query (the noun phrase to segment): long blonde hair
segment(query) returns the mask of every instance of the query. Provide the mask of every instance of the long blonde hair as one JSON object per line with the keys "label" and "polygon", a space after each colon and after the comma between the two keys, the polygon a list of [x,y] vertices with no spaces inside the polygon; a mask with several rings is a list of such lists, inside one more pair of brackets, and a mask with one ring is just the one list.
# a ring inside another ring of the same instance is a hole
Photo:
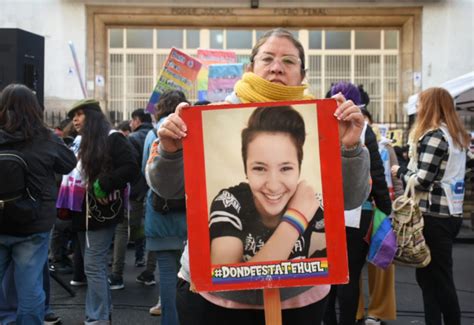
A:
{"label": "long blonde hair", "polygon": [[470,137],[456,112],[453,99],[446,89],[437,87],[433,87],[425,90],[420,93],[419,97],[416,120],[411,130],[409,138],[412,143],[417,143],[420,137],[422,137],[428,131],[439,128],[442,123],[446,124],[448,130],[453,139],[455,145],[461,148],[468,148],[470,143]]}

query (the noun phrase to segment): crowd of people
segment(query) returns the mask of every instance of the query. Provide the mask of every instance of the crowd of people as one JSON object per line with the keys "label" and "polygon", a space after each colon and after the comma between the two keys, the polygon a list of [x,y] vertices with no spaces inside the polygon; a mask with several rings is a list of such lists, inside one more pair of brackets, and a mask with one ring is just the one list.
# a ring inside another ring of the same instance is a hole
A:
{"label": "crowd of people", "polygon": [[[0,192],[0,324],[59,324],[60,320],[49,307],[49,272],[73,272],[71,285],[86,286],[84,324],[111,324],[113,317],[111,290],[123,290],[125,257],[129,241],[134,243],[134,265],[146,268],[135,279],[145,285],[160,284],[159,295],[150,310],[151,315],[161,315],[163,325],[236,324],[265,324],[262,290],[196,292],[190,271],[187,234],[182,142],[189,132],[180,114],[190,103],[182,91],[172,90],[161,95],[153,116],[141,109],[133,110],[130,120],[113,127],[95,99],[77,101],[68,112],[68,121],[53,130],[47,128],[42,119],[43,112],[33,92],[23,85],[11,84],[0,93],[0,164],[16,168],[26,161],[26,182],[19,188]],[[409,135],[409,158],[403,148],[394,148],[373,122],[368,108],[369,96],[361,87],[342,81],[331,86],[328,96],[338,102],[334,116],[338,120],[343,183],[349,277],[348,284],[281,288],[282,324],[353,324],[363,319],[369,325],[396,318],[395,266],[382,270],[369,264],[369,302],[366,315],[361,289],[361,273],[367,258],[374,207],[390,216],[392,201],[403,193],[403,187],[410,177],[416,177],[416,190],[425,224],[424,235],[433,257],[428,267],[416,269],[416,279],[422,291],[426,324],[460,324],[460,310],[453,279],[452,243],[461,226],[463,196],[455,189],[463,186],[465,174],[473,168],[474,161],[469,149],[470,138],[457,116],[451,96],[442,88],[430,88],[420,94],[417,119]],[[326,256],[324,225],[324,210],[312,187],[300,178],[306,132],[302,116],[292,106],[256,107],[241,134],[241,149],[245,181],[218,192],[210,207],[209,224],[212,264],[281,260]],[[254,46],[246,72],[224,102],[233,104],[313,99],[305,83],[305,54],[302,45],[289,31],[278,28],[266,32]],[[238,202],[239,209],[223,203],[222,196]],[[248,238],[263,245],[249,248]],[[0,170],[0,177],[9,177]],[[159,278],[154,278],[158,266]]]}

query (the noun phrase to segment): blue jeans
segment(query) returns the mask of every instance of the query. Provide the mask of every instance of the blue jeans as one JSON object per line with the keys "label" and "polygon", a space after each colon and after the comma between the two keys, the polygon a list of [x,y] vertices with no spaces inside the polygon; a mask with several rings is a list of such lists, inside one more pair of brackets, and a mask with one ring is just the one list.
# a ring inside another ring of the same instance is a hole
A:
{"label": "blue jeans", "polygon": [[32,325],[42,325],[44,320],[45,304],[45,293],[43,287],[43,267],[46,263],[48,251],[49,232],[43,232],[24,237],[19,237],[7,235],[0,235],[0,284],[11,261],[13,261],[14,269],[14,275],[18,299],[18,303],[16,324],[21,325],[25,324]]}
{"label": "blue jeans", "polygon": [[[18,303],[17,295],[15,285],[14,275],[13,268],[13,263],[10,263],[9,267],[4,275],[2,284],[0,281],[0,324],[7,324],[12,323],[16,321],[16,314]],[[50,293],[50,281],[49,268],[48,263],[45,263],[43,269],[43,288],[45,292],[45,316],[53,312],[49,303]]]}
{"label": "blue jeans", "polygon": [[159,271],[160,296],[162,311],[161,325],[179,325],[176,303],[177,277],[179,263],[179,259],[182,251],[174,250],[172,251],[157,251],[157,259]]}
{"label": "blue jeans", "polygon": [[86,313],[86,324],[110,324],[110,320],[112,309],[111,293],[109,288],[108,279],[108,252],[111,245],[115,229],[115,225],[109,227],[95,230],[89,230],[87,234],[89,241],[89,248],[86,244],[86,232],[80,232],[78,233],[84,260],[84,269],[88,284],[87,288],[85,309]]}

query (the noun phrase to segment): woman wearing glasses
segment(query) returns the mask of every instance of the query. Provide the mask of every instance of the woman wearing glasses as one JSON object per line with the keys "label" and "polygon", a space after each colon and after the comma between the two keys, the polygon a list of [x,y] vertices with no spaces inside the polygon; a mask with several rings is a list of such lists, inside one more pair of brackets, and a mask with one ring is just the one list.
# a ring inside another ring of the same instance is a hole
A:
{"label": "woman wearing glasses", "polygon": [[[275,29],[265,33],[252,50],[249,67],[241,80],[235,85],[234,93],[227,97],[225,102],[234,103],[265,102],[309,99],[314,97],[305,93],[307,86],[302,84],[305,75],[304,50],[301,44],[290,32],[283,29]],[[186,248],[181,259],[182,267],[179,273],[180,280],[178,284],[177,303],[181,325],[194,324],[232,324],[264,324],[262,290],[255,290],[209,293],[194,293],[191,276],[189,272],[189,257]],[[352,209],[362,204],[368,194],[369,164],[367,151],[360,146],[359,139],[364,124],[364,120],[359,108],[350,101],[346,101],[339,93],[335,98],[339,105],[335,113],[336,118],[340,121],[339,130],[342,153],[345,201],[345,208]],[[176,112],[170,115],[158,130],[160,141],[159,147],[160,155],[154,162],[155,167],[150,174],[150,179],[163,197],[176,198],[184,196],[184,182],[182,164],[176,163],[182,160],[182,138],[186,136],[186,126],[180,116],[181,109],[188,104],[181,103],[177,108]],[[283,316],[283,324],[320,324],[323,313],[327,294],[330,288],[329,284],[310,287],[281,289]],[[153,173],[153,170],[166,170],[166,173]],[[350,173],[351,177],[344,177]]]}

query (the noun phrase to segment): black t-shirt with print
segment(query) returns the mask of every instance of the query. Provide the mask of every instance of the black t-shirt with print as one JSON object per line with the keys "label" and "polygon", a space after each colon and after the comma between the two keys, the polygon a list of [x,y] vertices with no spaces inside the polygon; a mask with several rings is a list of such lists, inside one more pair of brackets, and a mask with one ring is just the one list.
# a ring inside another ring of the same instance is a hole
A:
{"label": "black t-shirt with print", "polygon": [[[220,191],[213,201],[211,207],[211,211],[209,220],[210,236],[211,241],[215,238],[226,236],[238,237],[243,243],[244,251],[243,260],[247,261],[253,257],[263,246],[271,236],[275,229],[268,228],[263,224],[260,216],[256,209],[250,188],[247,183],[240,183],[239,185]],[[314,232],[324,233],[324,225],[323,210],[319,207],[313,218],[310,222],[305,232],[296,241],[289,259],[326,256],[326,250],[316,251],[312,256],[308,256],[310,244],[311,234]]]}

